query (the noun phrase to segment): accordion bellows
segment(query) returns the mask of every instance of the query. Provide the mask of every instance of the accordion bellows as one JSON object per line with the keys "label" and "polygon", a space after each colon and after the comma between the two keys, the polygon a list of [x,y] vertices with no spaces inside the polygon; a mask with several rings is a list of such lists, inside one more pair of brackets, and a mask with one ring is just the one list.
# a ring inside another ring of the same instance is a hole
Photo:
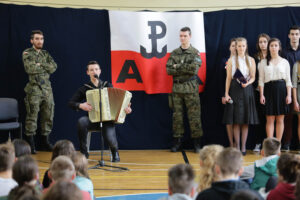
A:
{"label": "accordion bellows", "polygon": [[[116,88],[102,88],[101,91],[102,114],[102,121],[113,121],[116,123],[124,123],[126,115],[125,110],[125,109],[128,105],[129,104],[132,97],[132,93],[128,92],[128,91]],[[96,122],[100,122],[100,109],[99,102],[100,100],[99,89],[94,89],[92,90],[88,90],[86,93],[87,101],[93,108],[93,110],[88,113],[90,121],[94,123]]]}

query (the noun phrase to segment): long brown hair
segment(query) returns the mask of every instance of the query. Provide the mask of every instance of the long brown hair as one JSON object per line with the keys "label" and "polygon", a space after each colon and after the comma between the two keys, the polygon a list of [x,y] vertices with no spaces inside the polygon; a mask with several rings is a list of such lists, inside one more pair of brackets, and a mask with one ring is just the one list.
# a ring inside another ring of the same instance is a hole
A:
{"label": "long brown hair", "polygon": [[[245,57],[246,64],[250,72],[250,68],[249,57],[248,50],[247,39],[243,37],[239,37],[237,38],[236,39],[236,43],[245,41],[246,42],[246,46]],[[236,57],[235,55],[236,68],[239,69],[238,54],[237,48],[236,50]]]}
{"label": "long brown hair", "polygon": [[260,48],[259,43],[260,38],[266,38],[266,39],[269,44],[270,38],[270,36],[269,35],[265,33],[261,33],[260,35],[259,33],[256,44],[257,54],[256,52],[255,57],[259,60],[260,60],[264,59],[262,51]]}

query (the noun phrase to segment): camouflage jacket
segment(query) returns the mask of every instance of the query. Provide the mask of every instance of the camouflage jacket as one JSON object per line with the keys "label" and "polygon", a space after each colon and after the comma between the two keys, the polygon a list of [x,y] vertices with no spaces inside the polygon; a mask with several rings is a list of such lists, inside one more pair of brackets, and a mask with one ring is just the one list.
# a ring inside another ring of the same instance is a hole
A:
{"label": "camouflage jacket", "polygon": [[173,92],[178,93],[192,93],[197,92],[199,87],[198,86],[197,80],[194,78],[197,74],[200,66],[201,66],[202,62],[198,50],[191,46],[189,48],[184,51],[179,47],[172,52],[167,62],[166,69],[167,67],[167,72],[168,74],[173,76]]}
{"label": "camouflage jacket", "polygon": [[36,51],[34,48],[29,48],[23,51],[22,57],[26,73],[29,75],[29,82],[24,89],[26,93],[35,93],[40,91],[38,90],[51,90],[51,84],[49,80],[50,74],[52,74],[57,69],[57,65],[53,59],[47,51],[45,50]]}

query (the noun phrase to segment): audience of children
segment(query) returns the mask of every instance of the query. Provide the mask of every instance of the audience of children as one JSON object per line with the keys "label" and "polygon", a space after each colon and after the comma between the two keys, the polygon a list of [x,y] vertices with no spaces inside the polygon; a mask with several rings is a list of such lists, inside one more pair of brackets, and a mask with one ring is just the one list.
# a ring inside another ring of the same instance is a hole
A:
{"label": "audience of children", "polygon": [[[264,199],[271,200],[281,200],[300,199],[300,176],[298,175],[300,171],[300,156],[288,153],[280,155],[280,142],[275,138],[266,138],[263,143],[261,154],[263,158],[255,161],[253,165],[245,167],[244,174],[242,165],[243,159],[241,152],[234,148],[224,148],[219,145],[209,145],[204,147],[200,152],[200,163],[198,193],[196,195],[195,173],[190,165],[186,164],[178,164],[169,169],[168,176],[168,197],[161,200],[212,200],[216,199],[225,200],[260,200],[264,198],[256,191],[261,188],[265,188]],[[21,140],[16,140],[12,143],[0,144],[0,199],[17,200],[23,200],[28,199],[37,200],[41,199],[45,200],[94,199],[93,184],[88,175],[88,162],[84,155],[76,152],[72,143],[67,140],[58,141],[55,145],[52,155],[50,168],[45,176],[51,181],[50,187],[43,190],[38,181],[39,177],[39,173],[38,166],[34,158],[31,157],[29,144]],[[250,185],[239,178],[254,178]]]}

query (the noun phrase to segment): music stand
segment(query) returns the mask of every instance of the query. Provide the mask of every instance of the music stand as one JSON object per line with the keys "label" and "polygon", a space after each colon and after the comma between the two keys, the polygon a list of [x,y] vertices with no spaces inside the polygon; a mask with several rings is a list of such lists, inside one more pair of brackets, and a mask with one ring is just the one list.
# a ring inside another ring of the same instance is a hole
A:
{"label": "music stand", "polygon": [[[99,92],[99,99],[100,119],[100,123],[99,121],[100,128],[101,146],[101,159],[102,160],[98,161],[98,164],[94,166],[89,168],[90,169],[100,169],[102,170],[116,172],[129,171],[129,169],[124,167],[114,166],[110,165],[106,165],[104,159],[103,160],[104,149],[104,145],[103,130],[102,113],[102,96],[101,91],[102,87],[101,82],[98,76],[96,75],[93,76],[98,79],[99,83],[98,82]],[[112,169],[108,169],[108,168],[114,168]],[[109,167],[107,168],[104,167]]]}

